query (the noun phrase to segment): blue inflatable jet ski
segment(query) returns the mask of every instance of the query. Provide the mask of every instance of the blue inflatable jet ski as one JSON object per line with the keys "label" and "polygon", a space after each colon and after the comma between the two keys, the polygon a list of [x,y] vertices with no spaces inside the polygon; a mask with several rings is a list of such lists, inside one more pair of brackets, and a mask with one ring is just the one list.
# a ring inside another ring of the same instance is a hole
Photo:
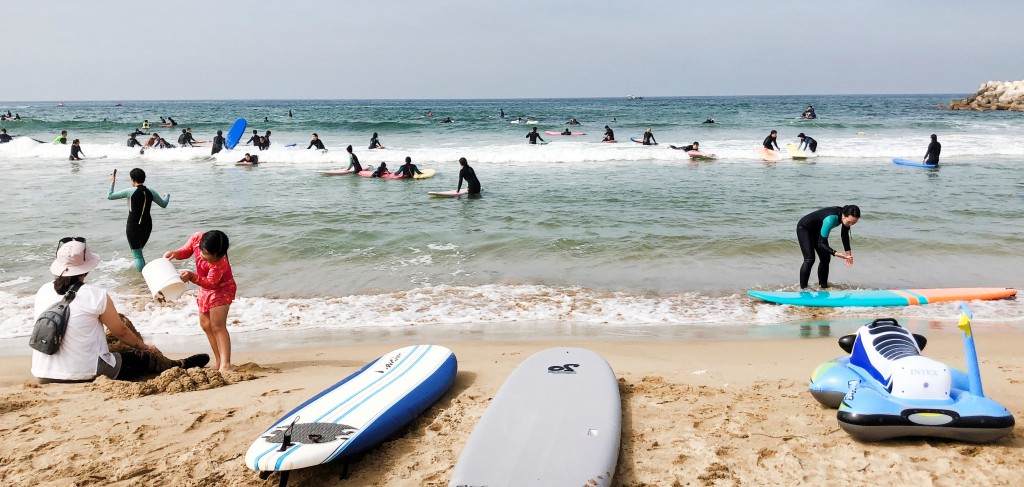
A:
{"label": "blue inflatable jet ski", "polygon": [[968,371],[963,371],[920,355],[927,341],[923,336],[912,334],[891,318],[879,319],[860,328],[857,333],[839,338],[840,347],[850,354],[819,365],[810,377],[810,392],[822,405],[838,409],[837,417],[840,427],[858,440],[875,441],[903,437],[937,437],[975,443],[992,442],[1011,433],[1016,423],[1012,415],[1005,407],[983,395],[970,322],[970,311],[961,303],[962,313],[959,327],[963,330]]}

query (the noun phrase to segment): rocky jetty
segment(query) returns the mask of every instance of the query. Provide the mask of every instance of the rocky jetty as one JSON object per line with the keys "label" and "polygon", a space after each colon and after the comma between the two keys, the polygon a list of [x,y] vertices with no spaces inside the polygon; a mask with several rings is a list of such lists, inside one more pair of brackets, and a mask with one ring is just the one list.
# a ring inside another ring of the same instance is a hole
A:
{"label": "rocky jetty", "polygon": [[952,100],[947,109],[954,110],[974,110],[978,111],[1001,110],[1024,111],[1024,81],[990,81],[981,84],[978,91],[973,95],[961,100]]}

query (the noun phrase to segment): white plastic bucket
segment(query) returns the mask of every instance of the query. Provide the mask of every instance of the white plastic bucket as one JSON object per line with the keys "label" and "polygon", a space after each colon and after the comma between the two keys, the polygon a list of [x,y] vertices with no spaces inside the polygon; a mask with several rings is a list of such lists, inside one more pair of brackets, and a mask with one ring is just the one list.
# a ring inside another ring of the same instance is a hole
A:
{"label": "white plastic bucket", "polygon": [[160,258],[151,261],[143,268],[142,274],[154,298],[161,300],[174,300],[180,297],[185,291],[187,286],[181,279],[178,271],[168,259],[164,258]]}

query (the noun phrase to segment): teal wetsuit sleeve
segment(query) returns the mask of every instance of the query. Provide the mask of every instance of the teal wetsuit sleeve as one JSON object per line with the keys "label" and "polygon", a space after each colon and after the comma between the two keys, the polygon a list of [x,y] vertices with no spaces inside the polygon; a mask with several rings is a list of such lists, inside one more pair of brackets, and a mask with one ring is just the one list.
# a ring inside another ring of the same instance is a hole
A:
{"label": "teal wetsuit sleeve", "polygon": [[157,203],[161,208],[166,208],[169,203],[170,199],[170,194],[168,194],[166,200],[159,195],[155,190],[149,189],[150,192],[153,198],[153,201]]}
{"label": "teal wetsuit sleeve", "polygon": [[113,191],[114,187],[114,183],[112,183],[109,191],[107,196],[108,200],[120,199],[130,197],[134,193],[135,189],[134,187],[129,188],[116,192]]}
{"label": "teal wetsuit sleeve", "polygon": [[838,215],[829,215],[823,219],[820,235],[819,234],[818,248],[825,251],[830,255],[834,255],[837,251],[829,246],[828,241],[828,237],[832,229],[839,225],[840,221]]}

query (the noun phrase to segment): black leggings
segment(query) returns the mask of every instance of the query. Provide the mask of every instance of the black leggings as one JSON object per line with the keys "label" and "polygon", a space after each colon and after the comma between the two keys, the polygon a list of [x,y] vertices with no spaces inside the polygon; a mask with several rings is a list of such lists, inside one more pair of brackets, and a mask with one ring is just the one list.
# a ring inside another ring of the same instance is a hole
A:
{"label": "black leggings", "polygon": [[803,257],[803,262],[800,269],[800,285],[801,289],[807,288],[810,275],[811,269],[815,261],[815,252],[821,260],[818,266],[818,278],[820,287],[827,288],[828,284],[829,265],[831,256],[827,251],[822,249],[817,246],[821,228],[809,228],[798,225],[796,233]]}
{"label": "black leggings", "polygon": [[152,220],[137,224],[133,224],[130,220],[126,226],[126,235],[130,249],[136,250],[144,248],[150,237],[152,229]]}

